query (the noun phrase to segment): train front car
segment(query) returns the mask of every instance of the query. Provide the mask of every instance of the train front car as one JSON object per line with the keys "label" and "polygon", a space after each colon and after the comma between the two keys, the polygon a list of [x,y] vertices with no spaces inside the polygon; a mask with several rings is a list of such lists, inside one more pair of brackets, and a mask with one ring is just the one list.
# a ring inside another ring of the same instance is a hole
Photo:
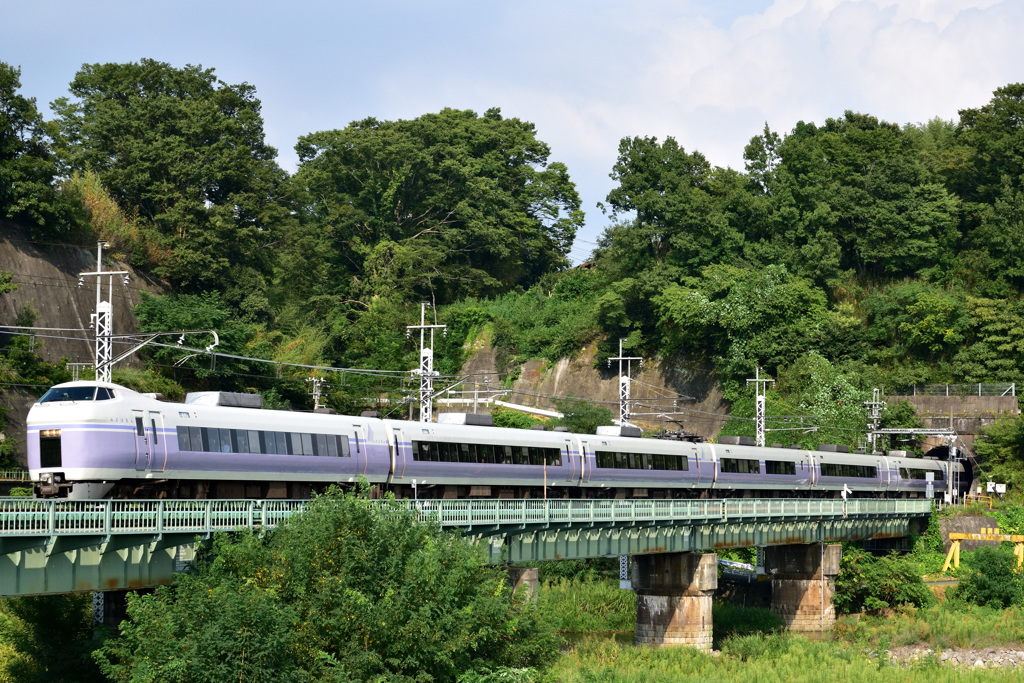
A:
{"label": "train front car", "polygon": [[132,418],[134,408],[139,408],[141,395],[113,384],[96,382],[73,382],[53,386],[32,406],[27,417],[27,452],[28,468],[38,496],[102,497],[112,486],[101,482],[117,481],[135,474],[138,455],[136,444],[136,427]]}
{"label": "train front car", "polygon": [[76,382],[54,386],[30,410],[27,429],[29,470],[38,496],[66,496],[74,498],[127,497],[307,497],[311,489],[334,483],[349,483],[364,475],[371,483],[385,483],[391,461],[381,422],[372,419],[257,409],[258,400],[246,407],[245,395],[211,392],[191,395],[185,404],[164,402],[118,385],[95,382]]}

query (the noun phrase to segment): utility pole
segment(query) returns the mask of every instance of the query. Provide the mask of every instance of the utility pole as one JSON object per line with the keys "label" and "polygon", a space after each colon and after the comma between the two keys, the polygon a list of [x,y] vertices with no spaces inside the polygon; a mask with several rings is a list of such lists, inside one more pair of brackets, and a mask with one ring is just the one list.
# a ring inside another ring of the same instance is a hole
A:
{"label": "utility pole", "polygon": [[[103,271],[102,262],[102,248],[109,245],[106,241],[97,241],[97,267],[95,272],[86,272],[80,273],[78,284],[80,289],[84,284],[84,277],[89,276],[95,276],[97,280],[96,301],[96,309],[92,317],[95,333],[95,373],[97,381],[110,382],[113,362],[112,337],[113,316],[112,295],[113,276],[118,275],[123,276],[123,282],[126,286],[130,278],[128,271]],[[108,276],[108,301],[102,301],[102,276]]]}
{"label": "utility pole", "polygon": [[[419,325],[407,326],[407,337],[410,337],[413,330],[420,330],[420,367],[411,374],[420,376],[420,388],[419,392],[420,404],[420,422],[431,422],[432,414],[433,378],[438,374],[433,369],[433,355],[434,333],[435,329],[441,329],[443,334],[446,335],[446,325],[427,325],[425,321],[425,311],[430,303],[421,303],[421,320]],[[430,331],[429,348],[426,344],[426,330]]]}
{"label": "utility pole", "polygon": [[[623,356],[623,346],[624,338],[619,338],[619,353],[617,357],[608,358],[608,368],[613,360],[618,361],[619,367],[619,399],[620,425],[629,425],[631,397],[630,394],[631,383],[630,374],[632,361],[639,361],[641,368],[643,364],[643,357],[627,357]],[[623,361],[626,361],[626,371],[623,375]]]}
{"label": "utility pole", "polygon": [[871,418],[870,431],[868,435],[868,441],[871,447],[871,454],[878,453],[877,444],[877,431],[879,427],[881,412],[881,408],[888,404],[882,399],[881,390],[878,388],[873,388],[873,397],[871,401],[865,401],[863,404],[871,410]]}
{"label": "utility pole", "polygon": [[326,388],[330,388],[331,385],[327,384],[325,378],[315,377],[310,377],[305,380],[311,387],[311,392],[314,402],[314,412],[320,408],[320,401],[322,394],[322,390]]}
{"label": "utility pole", "polygon": [[766,386],[769,382],[774,386],[775,380],[767,378],[760,378],[758,365],[755,369],[755,378],[746,380],[748,387],[752,382],[755,386],[756,404],[756,445],[763,448],[766,444],[766,428],[765,423],[766,401]]}

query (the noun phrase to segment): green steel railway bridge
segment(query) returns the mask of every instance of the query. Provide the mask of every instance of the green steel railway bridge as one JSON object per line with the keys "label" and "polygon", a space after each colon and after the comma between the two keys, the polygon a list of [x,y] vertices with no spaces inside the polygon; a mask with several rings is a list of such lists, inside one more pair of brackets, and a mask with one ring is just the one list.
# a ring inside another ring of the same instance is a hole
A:
{"label": "green steel railway bridge", "polygon": [[[571,499],[525,500],[406,500],[399,503],[416,510],[419,519],[435,519],[444,529],[456,529],[483,547],[491,561],[517,564],[514,581],[537,582],[528,565],[542,560],[633,556],[631,588],[638,593],[637,642],[680,643],[710,648],[710,597],[717,585],[716,549],[765,547],[765,568],[779,597],[783,617],[794,630],[826,629],[834,620],[831,598],[840,557],[837,542],[905,537],[933,510],[930,500],[898,499],[731,499],[713,500]],[[135,590],[171,583],[174,573],[188,569],[198,547],[215,533],[246,529],[273,529],[304,508],[305,500],[89,500],[0,498],[0,596]],[[707,629],[694,628],[693,610],[706,615]]]}

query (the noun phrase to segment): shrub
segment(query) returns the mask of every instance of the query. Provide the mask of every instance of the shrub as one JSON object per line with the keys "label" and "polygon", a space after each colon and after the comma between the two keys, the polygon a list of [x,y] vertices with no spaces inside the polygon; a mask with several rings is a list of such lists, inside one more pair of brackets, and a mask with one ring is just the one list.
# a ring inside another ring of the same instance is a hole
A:
{"label": "shrub", "polygon": [[975,551],[971,563],[971,569],[952,593],[951,597],[958,602],[991,607],[1001,609],[1014,605],[1024,605],[1024,577],[1015,571],[1016,559],[1010,552],[997,547],[986,546]]}
{"label": "shrub", "polygon": [[465,672],[545,666],[557,655],[558,640],[532,601],[522,594],[511,596],[503,570],[485,564],[480,549],[459,535],[441,532],[436,524],[418,523],[412,511],[392,502],[371,502],[352,493],[333,491],[314,499],[305,512],[263,538],[247,531],[216,538],[213,550],[194,575],[179,576],[175,585],[129,601],[130,624],[122,625],[121,637],[105,644],[98,657],[103,673],[118,680],[325,680],[454,681]]}

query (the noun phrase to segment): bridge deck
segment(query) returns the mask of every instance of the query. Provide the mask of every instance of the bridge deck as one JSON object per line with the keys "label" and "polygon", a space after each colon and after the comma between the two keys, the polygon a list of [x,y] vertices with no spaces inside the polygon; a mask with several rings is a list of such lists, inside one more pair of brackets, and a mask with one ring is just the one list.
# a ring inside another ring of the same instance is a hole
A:
{"label": "bridge deck", "polygon": [[[416,510],[420,519],[434,519],[444,528],[456,528],[486,547],[492,562],[504,557],[515,562],[659,552],[681,552],[719,548],[905,536],[911,519],[929,515],[932,506],[929,500],[829,499],[612,500],[585,499],[503,500],[441,500],[399,501],[404,507]],[[217,531],[276,527],[309,503],[296,500],[79,500],[0,498],[0,595],[8,595],[142,587],[166,583],[192,559],[195,542]]]}

